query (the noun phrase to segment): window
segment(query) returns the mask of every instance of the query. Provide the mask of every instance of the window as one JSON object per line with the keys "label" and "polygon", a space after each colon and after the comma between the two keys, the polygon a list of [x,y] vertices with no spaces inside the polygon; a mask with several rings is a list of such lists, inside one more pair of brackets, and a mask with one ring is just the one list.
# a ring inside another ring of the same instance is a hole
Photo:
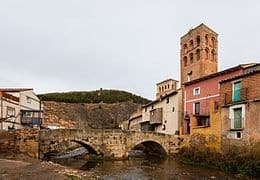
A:
{"label": "window", "polygon": [[184,65],[186,68],[187,64],[187,56],[184,56]]}
{"label": "window", "polygon": [[196,40],[197,42],[197,46],[200,46],[200,36],[197,36]]}
{"label": "window", "polygon": [[168,90],[170,87],[168,83],[168,85]]}
{"label": "window", "polygon": [[31,98],[27,96],[26,99],[28,104],[29,102],[29,105],[32,101],[32,98]]}
{"label": "window", "polygon": [[242,108],[240,107],[241,108],[237,108],[233,109],[234,115],[234,129],[241,129],[242,127]]}
{"label": "window", "polygon": [[169,98],[167,98],[166,101],[167,105],[169,102]]}
{"label": "window", "polygon": [[196,102],[194,105],[194,114],[200,114],[200,102]]}
{"label": "window", "polygon": [[205,50],[206,55],[206,59],[209,59],[209,49],[207,47]]}
{"label": "window", "polygon": [[190,53],[190,63],[193,63],[193,53]]}
{"label": "window", "polygon": [[240,105],[231,106],[230,108],[229,117],[230,115],[231,125],[231,129],[242,129],[244,128],[245,114],[245,106],[244,104],[240,104]]}
{"label": "window", "polygon": [[237,81],[233,83],[233,86],[232,90],[233,88],[232,93],[232,101],[235,102],[242,100],[241,99],[241,95],[240,97],[241,93],[241,81]]}
{"label": "window", "polygon": [[200,60],[200,49],[197,49],[196,52],[196,57],[197,61]]}
{"label": "window", "polygon": [[210,126],[210,118],[208,117],[198,117],[197,122],[197,126]]}
{"label": "window", "polygon": [[208,35],[205,36],[205,42],[207,46],[208,44]]}
{"label": "window", "polygon": [[166,128],[165,123],[162,128],[162,130],[166,130]]}
{"label": "window", "polygon": [[194,88],[193,91],[193,95],[199,95],[200,93],[200,87],[196,87],[198,88]]}
{"label": "window", "polygon": [[173,107],[172,110],[173,113],[175,111],[175,107]]}
{"label": "window", "polygon": [[212,46],[214,49],[215,47],[215,38],[213,37],[211,38]]}
{"label": "window", "polygon": [[7,117],[15,116],[15,108],[9,107],[7,107]]}
{"label": "window", "polygon": [[161,87],[159,87],[159,92],[161,92]]}
{"label": "window", "polygon": [[193,40],[190,40],[190,47],[193,47],[194,45]]}
{"label": "window", "polygon": [[236,132],[236,138],[240,139],[242,137],[242,133],[240,132]]}
{"label": "window", "polygon": [[213,49],[211,52],[211,60],[214,61],[215,59],[215,51]]}
{"label": "window", "polygon": [[183,47],[185,53],[187,50],[187,44],[186,45],[185,43]]}

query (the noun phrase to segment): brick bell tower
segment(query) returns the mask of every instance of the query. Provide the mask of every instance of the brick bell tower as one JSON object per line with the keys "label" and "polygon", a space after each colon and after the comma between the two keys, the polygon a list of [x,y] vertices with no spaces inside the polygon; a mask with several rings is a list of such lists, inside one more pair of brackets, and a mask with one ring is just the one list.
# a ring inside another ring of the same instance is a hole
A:
{"label": "brick bell tower", "polygon": [[181,63],[180,61],[181,69],[181,84],[210,74],[218,72],[218,39],[217,41],[218,34],[204,24],[201,24],[195,28],[190,30],[188,33],[181,37],[181,44],[180,42],[181,48],[180,57]]}

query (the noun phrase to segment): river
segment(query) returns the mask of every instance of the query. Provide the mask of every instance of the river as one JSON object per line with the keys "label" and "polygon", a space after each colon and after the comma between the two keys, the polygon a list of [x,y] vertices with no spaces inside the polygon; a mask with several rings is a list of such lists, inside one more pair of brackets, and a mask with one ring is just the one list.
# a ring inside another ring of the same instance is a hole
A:
{"label": "river", "polygon": [[219,171],[211,169],[204,168],[187,165],[180,163],[173,159],[163,159],[147,157],[141,158],[133,158],[128,160],[116,161],[88,161],[81,159],[75,158],[65,159],[61,159],[55,160],[55,162],[66,166],[72,167],[76,169],[80,169],[88,172],[90,179],[97,179],[112,180],[116,179],[133,180],[151,180],[155,179],[168,180],[168,179],[175,180],[195,180],[220,179],[218,180],[226,179],[230,180],[241,179],[247,179],[238,175],[229,174]]}

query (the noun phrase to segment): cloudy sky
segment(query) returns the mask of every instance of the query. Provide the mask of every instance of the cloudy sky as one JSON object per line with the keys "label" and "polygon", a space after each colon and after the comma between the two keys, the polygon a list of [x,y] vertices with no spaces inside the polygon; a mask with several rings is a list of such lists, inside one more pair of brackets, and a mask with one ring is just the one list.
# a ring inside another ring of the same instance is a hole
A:
{"label": "cloudy sky", "polygon": [[260,1],[256,0],[245,1],[241,0],[220,0],[216,1],[200,0],[175,1],[170,0],[35,0],[0,0],[0,87],[33,87],[36,93],[55,92],[78,90],[92,90],[101,88],[108,89],[119,89],[126,90],[151,99],[155,97],[155,83],[170,77],[179,80],[179,61],[180,37],[191,28],[196,26],[203,22],[219,33],[219,70],[247,62],[259,62],[260,58]]}

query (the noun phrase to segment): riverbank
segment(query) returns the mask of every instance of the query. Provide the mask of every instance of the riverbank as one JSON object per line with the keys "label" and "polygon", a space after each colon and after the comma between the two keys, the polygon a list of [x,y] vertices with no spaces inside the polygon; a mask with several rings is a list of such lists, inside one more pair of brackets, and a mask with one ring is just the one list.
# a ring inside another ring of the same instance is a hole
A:
{"label": "riverbank", "polygon": [[238,148],[234,148],[224,154],[210,151],[209,149],[183,148],[180,151],[177,159],[182,163],[194,166],[203,167],[220,170],[224,172],[228,172],[231,173],[244,175],[249,176],[255,178],[259,178],[260,176],[260,156],[259,151],[253,150],[255,151],[244,151],[246,150],[239,151],[239,149]]}
{"label": "riverbank", "polygon": [[17,155],[0,154],[0,179],[11,180],[15,179],[24,180],[28,180],[51,179],[55,180],[74,179],[88,179],[88,175],[86,172],[70,168],[51,162],[43,161],[26,156],[21,154]]}

